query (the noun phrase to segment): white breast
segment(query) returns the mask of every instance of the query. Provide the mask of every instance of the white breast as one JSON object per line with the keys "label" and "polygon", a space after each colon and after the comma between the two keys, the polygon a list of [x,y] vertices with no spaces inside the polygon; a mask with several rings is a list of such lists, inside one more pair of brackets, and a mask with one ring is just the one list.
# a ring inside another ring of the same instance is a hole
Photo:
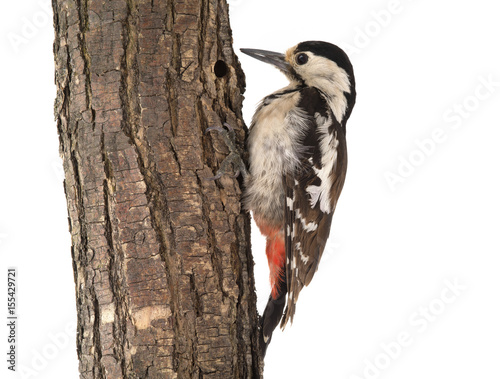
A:
{"label": "white breast", "polygon": [[[277,213],[276,217],[283,214],[284,191],[282,181],[283,175],[287,172],[293,171],[299,163],[297,154],[300,150],[299,139],[307,126],[304,121],[307,117],[303,111],[299,110],[296,106],[300,98],[300,93],[296,91],[270,100],[259,108],[253,119],[249,134],[248,143],[250,163],[250,176],[246,187],[247,207],[256,213],[265,212],[268,217],[272,213]],[[286,88],[277,92],[285,92]]]}

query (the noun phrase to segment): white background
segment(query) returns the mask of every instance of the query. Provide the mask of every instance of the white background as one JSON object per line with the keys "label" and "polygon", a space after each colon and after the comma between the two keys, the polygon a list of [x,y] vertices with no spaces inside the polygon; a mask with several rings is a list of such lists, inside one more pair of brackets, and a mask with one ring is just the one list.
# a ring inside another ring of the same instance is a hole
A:
{"label": "white background", "polygon": [[[490,1],[338,1],[232,0],[230,6],[235,49],[243,47],[282,51],[302,41],[315,39],[334,43],[347,50],[355,69],[358,100],[348,125],[349,168],[346,183],[335,214],[330,241],[313,283],[301,293],[293,326],[276,332],[266,355],[266,378],[421,379],[500,377],[500,322],[500,240],[500,186],[500,90],[499,7]],[[74,330],[76,316],[67,215],[58,150],[58,139],[52,111],[55,93],[52,48],[53,32],[49,2],[12,2],[4,6],[0,15],[0,60],[2,133],[0,139],[0,287],[0,315],[6,315],[6,267],[18,267],[18,365],[26,374],[10,375],[6,368],[6,317],[0,323],[0,376],[15,378],[78,378]],[[286,84],[286,79],[273,68],[239,53],[247,81],[243,114],[248,125],[259,99]],[[267,266],[262,239],[254,232],[253,239],[260,312],[264,307],[269,291]],[[13,35],[25,40],[16,44]]]}

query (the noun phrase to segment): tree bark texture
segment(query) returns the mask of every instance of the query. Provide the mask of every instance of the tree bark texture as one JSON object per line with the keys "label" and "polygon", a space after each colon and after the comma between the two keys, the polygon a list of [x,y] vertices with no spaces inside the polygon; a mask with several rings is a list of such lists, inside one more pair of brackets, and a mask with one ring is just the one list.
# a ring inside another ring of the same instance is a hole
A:
{"label": "tree bark texture", "polygon": [[205,128],[227,122],[235,128],[240,146],[246,135],[241,113],[244,76],[233,50],[226,0],[53,0],[55,32],[56,94],[55,110],[65,171],[65,189],[68,207],[76,288],[78,323],[77,346],[81,378],[248,378],[261,376],[257,345],[257,316],[250,242],[249,218],[240,205],[240,188],[237,180],[227,176],[218,181],[207,181],[228,152],[220,135],[204,135]]}

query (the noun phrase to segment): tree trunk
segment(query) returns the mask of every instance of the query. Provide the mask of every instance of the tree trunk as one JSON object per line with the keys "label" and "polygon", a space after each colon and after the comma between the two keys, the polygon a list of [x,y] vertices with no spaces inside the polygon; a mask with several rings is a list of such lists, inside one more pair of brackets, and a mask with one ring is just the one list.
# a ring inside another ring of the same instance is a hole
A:
{"label": "tree trunk", "polygon": [[236,129],[238,144],[244,142],[245,132],[241,111],[244,77],[233,50],[226,0],[116,0],[110,1],[54,0],[56,83],[58,89],[55,110],[65,171],[65,189],[68,207],[76,288],[78,323],[77,348],[82,378],[246,378],[261,376],[258,348],[256,298],[254,288],[249,219],[240,204],[241,193],[238,180],[227,176],[217,181],[207,181],[228,152],[220,135],[204,136],[205,128],[227,122]]}

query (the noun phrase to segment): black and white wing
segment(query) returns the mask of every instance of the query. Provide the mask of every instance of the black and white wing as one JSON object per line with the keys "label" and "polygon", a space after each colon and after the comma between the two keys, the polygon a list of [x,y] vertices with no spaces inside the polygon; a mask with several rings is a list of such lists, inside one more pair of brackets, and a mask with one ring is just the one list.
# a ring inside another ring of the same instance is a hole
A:
{"label": "black and white wing", "polygon": [[[287,174],[283,179],[286,197],[285,212],[285,235],[287,295],[287,307],[281,322],[282,329],[288,321],[293,322],[295,307],[299,294],[303,287],[309,284],[316,271],[329,236],[332,218],[338,198],[343,187],[347,165],[347,155],[345,135],[345,130],[335,118],[317,90],[312,88],[308,88],[303,91],[299,105],[309,116],[308,127],[304,134],[303,145],[304,149],[300,159],[300,164],[295,172]],[[318,104],[322,105],[319,109]]]}

